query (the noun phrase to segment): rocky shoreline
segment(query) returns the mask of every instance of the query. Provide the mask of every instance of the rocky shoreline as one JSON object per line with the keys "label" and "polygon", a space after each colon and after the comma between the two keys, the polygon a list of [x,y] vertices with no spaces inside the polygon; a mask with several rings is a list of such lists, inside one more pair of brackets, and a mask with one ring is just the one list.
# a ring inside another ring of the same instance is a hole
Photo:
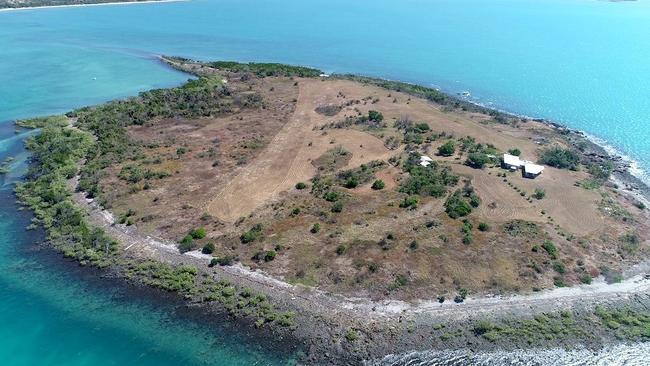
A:
{"label": "rocky shoreline", "polygon": [[[287,344],[297,345],[295,350],[304,354],[302,363],[325,365],[354,365],[378,360],[387,355],[412,351],[463,349],[478,351],[560,347],[596,349],[618,341],[605,329],[597,329],[589,336],[543,341],[529,345],[529,340],[497,342],[483,338],[473,330],[476,323],[488,319],[496,321],[531,318],[539,314],[549,314],[570,309],[585,329],[593,328],[589,321],[596,305],[612,308],[628,307],[642,312],[650,308],[650,282],[639,274],[619,289],[604,293],[589,290],[585,286],[583,292],[558,294],[558,290],[549,291],[537,297],[521,296],[474,299],[470,298],[463,304],[426,302],[415,304],[392,301],[373,302],[367,299],[353,299],[302,286],[291,285],[267,276],[263,272],[252,271],[239,265],[219,267],[208,267],[209,258],[197,252],[179,253],[173,244],[159,239],[141,235],[132,227],[115,223],[110,213],[104,210],[91,200],[86,199],[83,193],[77,192],[74,197],[75,201],[87,210],[92,223],[102,228],[122,242],[126,257],[150,258],[175,265],[192,265],[199,269],[202,276],[210,276],[216,280],[227,280],[265,295],[280,309],[296,312],[295,327],[287,328],[272,326],[261,329],[263,341],[287,340]],[[204,304],[199,298],[186,297],[185,301],[189,308],[208,309],[214,314],[227,314],[219,303]],[[253,328],[253,320],[234,317],[242,326]],[[115,277],[122,277],[123,269],[117,268],[112,272]],[[71,186],[77,185],[73,179]],[[437,325],[445,325],[437,330]]]}

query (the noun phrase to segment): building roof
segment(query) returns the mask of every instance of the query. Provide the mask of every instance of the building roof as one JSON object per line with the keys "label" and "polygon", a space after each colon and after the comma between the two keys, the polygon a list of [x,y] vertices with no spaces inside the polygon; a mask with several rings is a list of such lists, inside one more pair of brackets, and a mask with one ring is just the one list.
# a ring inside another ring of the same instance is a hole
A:
{"label": "building roof", "polygon": [[420,162],[420,165],[424,167],[428,167],[431,163],[431,161],[426,161],[424,160]]}
{"label": "building roof", "polygon": [[420,156],[420,160],[423,161],[429,161],[429,162],[433,161],[433,159],[425,155],[421,155],[423,156]]}
{"label": "building roof", "polygon": [[524,165],[524,169],[525,173],[529,174],[533,174],[535,175],[539,174],[544,170],[544,166],[539,165],[531,163],[528,163]]}
{"label": "building roof", "polygon": [[522,165],[522,163],[518,156],[516,156],[508,154],[503,154],[503,160],[505,164],[512,166],[516,166],[518,167]]}

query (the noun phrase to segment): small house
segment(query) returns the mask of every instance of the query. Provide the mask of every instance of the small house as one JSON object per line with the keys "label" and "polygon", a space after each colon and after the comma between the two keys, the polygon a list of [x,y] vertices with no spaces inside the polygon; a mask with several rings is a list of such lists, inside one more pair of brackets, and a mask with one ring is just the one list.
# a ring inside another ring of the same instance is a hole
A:
{"label": "small house", "polygon": [[531,163],[527,163],[524,165],[524,169],[523,173],[524,177],[533,179],[540,175],[544,169],[544,166],[539,165]]}
{"label": "small house", "polygon": [[508,154],[503,154],[502,168],[507,169],[514,171],[520,169],[523,164],[519,157],[517,156],[512,155]]}

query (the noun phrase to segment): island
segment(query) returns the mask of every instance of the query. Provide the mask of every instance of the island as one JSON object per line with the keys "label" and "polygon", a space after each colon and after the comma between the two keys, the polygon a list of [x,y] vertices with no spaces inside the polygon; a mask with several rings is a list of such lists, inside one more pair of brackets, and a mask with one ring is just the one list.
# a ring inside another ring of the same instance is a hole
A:
{"label": "island", "polygon": [[355,364],[404,351],[453,348],[496,349],[587,346],[598,347],[612,342],[650,340],[649,228],[646,187],[629,174],[622,160],[610,156],[581,133],[544,120],[532,120],[485,108],[428,87],[354,75],[328,75],[314,68],[268,63],[204,62],[177,57],[162,57],[161,62],[193,76],[184,86],[146,91],[135,97],[71,111],[65,115],[17,121],[18,127],[42,129],[25,143],[33,155],[30,171],[15,191],[21,202],[35,213],[32,227],[44,226],[51,246],[82,265],[95,267],[133,283],[179,293],[190,305],[228,314],[248,326],[293,342],[306,364]]}
{"label": "island", "polygon": [[71,6],[96,5],[107,4],[132,3],[140,3],[178,1],[181,0],[0,0],[0,10],[5,9],[15,9],[38,8],[48,7]]}

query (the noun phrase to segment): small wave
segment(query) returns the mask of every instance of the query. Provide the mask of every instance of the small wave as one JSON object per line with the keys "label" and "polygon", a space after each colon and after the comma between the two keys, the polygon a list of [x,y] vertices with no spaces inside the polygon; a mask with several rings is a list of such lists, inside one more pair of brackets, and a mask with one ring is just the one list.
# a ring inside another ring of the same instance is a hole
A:
{"label": "small wave", "polygon": [[569,350],[559,349],[539,349],[508,351],[484,352],[475,352],[468,350],[446,351],[433,351],[411,352],[395,355],[389,355],[380,360],[364,364],[367,366],[463,366],[468,365],[485,366],[502,365],[525,366],[554,366],[564,365],[587,366],[615,366],[619,365],[634,366],[648,365],[650,358],[650,343],[637,343],[633,344],[622,344],[605,347],[596,351],[584,349]]}
{"label": "small wave", "polygon": [[619,156],[623,161],[629,165],[628,171],[634,176],[639,179],[646,184],[650,184],[650,177],[645,170],[641,167],[639,162],[630,156],[623,153],[615,147],[610,144],[604,140],[598,137],[591,135],[587,132],[581,131],[589,140],[596,144],[600,146],[611,156]]}

